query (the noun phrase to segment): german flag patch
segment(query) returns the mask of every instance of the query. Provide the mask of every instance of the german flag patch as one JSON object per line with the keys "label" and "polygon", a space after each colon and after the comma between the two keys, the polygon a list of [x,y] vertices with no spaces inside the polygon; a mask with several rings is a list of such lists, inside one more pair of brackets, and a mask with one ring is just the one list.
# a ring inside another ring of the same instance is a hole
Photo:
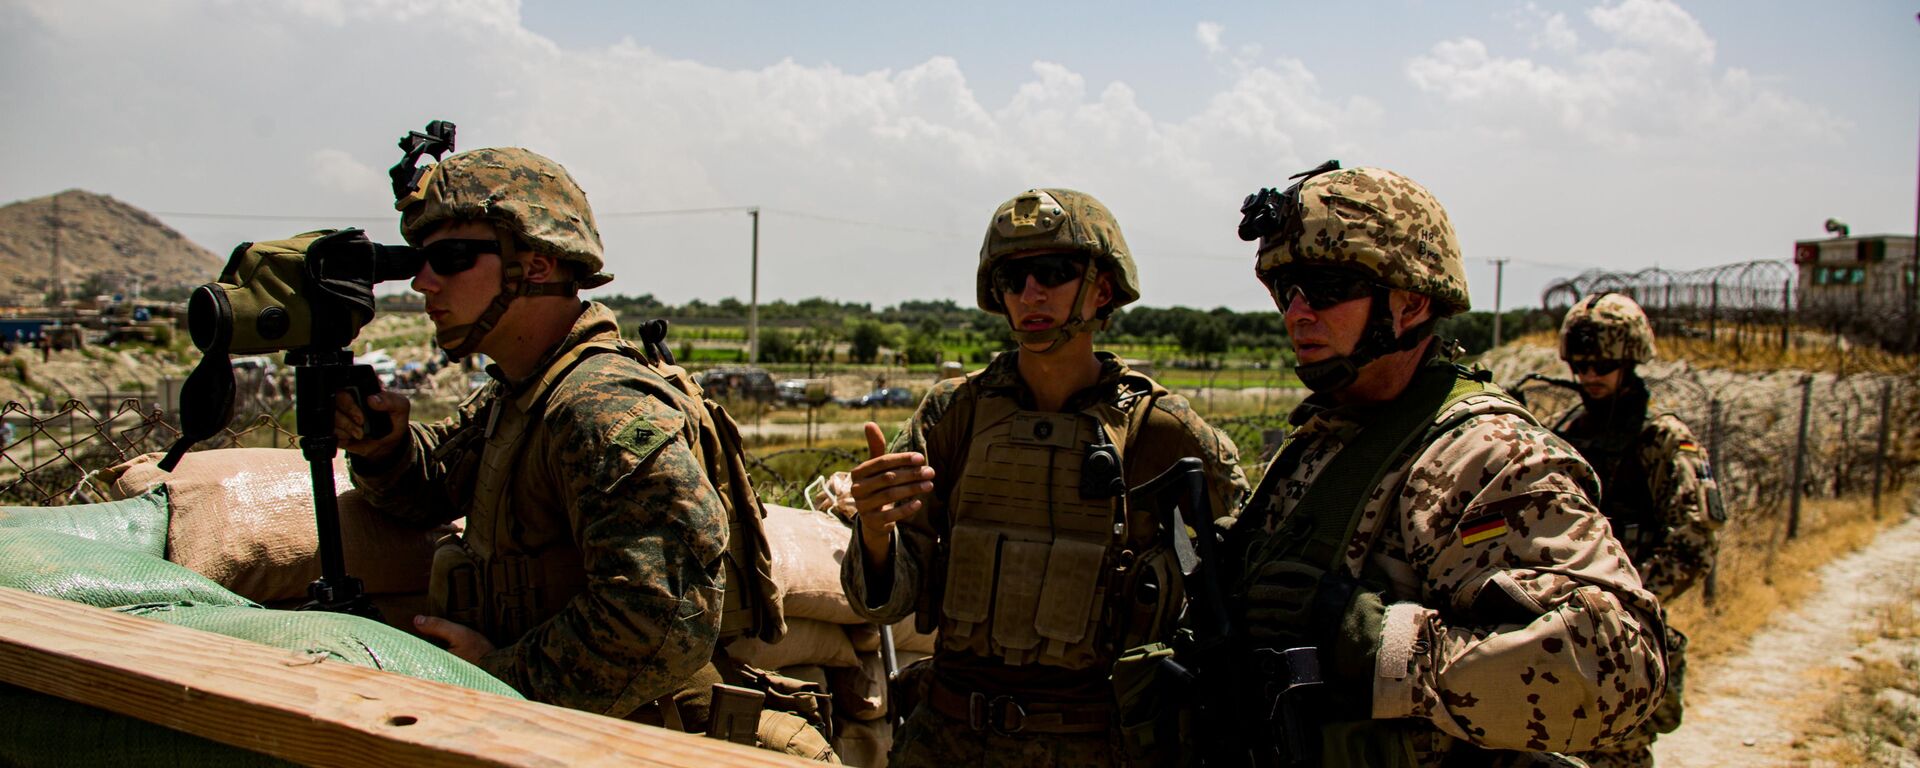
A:
{"label": "german flag patch", "polygon": [[1677,445],[1677,451],[1690,452],[1698,453],[1699,449],[1696,443],[1691,440],[1681,440]]}
{"label": "german flag patch", "polygon": [[1498,538],[1507,534],[1510,529],[1502,515],[1496,513],[1483,516],[1463,523],[1460,529],[1463,544],[1472,545],[1485,541]]}

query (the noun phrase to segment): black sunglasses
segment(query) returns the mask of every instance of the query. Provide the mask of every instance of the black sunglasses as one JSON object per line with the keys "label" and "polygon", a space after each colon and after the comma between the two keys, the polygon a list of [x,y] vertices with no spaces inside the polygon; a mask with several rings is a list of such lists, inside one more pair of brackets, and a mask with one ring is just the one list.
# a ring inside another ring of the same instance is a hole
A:
{"label": "black sunglasses", "polygon": [[472,268],[482,254],[498,254],[502,251],[497,240],[489,239],[470,239],[448,238],[439,240],[417,249],[419,257],[439,275],[448,276],[460,273]]}
{"label": "black sunglasses", "polygon": [[1606,376],[1624,367],[1625,362],[1614,360],[1588,360],[1570,363],[1571,369],[1577,374],[1589,371],[1598,376]]}
{"label": "black sunglasses", "polygon": [[1278,309],[1284,313],[1296,294],[1303,298],[1309,307],[1316,311],[1325,310],[1346,302],[1374,295],[1377,285],[1365,275],[1341,270],[1321,269],[1277,269],[1268,273],[1268,287]]}
{"label": "black sunglasses", "polygon": [[992,269],[991,278],[995,289],[1002,293],[1019,293],[1025,289],[1028,277],[1032,277],[1041,285],[1048,288],[1057,287],[1084,275],[1088,263],[1084,257],[1066,254],[1041,254],[1023,258],[1003,260]]}

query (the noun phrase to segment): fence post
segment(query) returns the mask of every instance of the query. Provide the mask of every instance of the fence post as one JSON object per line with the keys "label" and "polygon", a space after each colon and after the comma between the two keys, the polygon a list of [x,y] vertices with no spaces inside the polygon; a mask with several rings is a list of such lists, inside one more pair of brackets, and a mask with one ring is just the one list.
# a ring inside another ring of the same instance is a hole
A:
{"label": "fence post", "polygon": [[1890,430],[1890,415],[1893,380],[1889,378],[1883,382],[1880,401],[1880,413],[1877,446],[1874,462],[1874,470],[1872,490],[1872,506],[1874,518],[1879,520],[1881,512],[1881,499]]}
{"label": "fence post", "polygon": [[1811,390],[1813,381],[1812,374],[1805,374],[1801,380],[1802,396],[1791,488],[1789,515],[1787,523],[1786,539],[1791,540],[1797,538],[1799,528],[1803,486],[1805,475],[1807,440],[1809,424]]}
{"label": "fence post", "polygon": [[[1709,404],[1709,416],[1707,428],[1707,451],[1709,467],[1718,467],[1720,463],[1721,411],[1721,401],[1716,397],[1711,397]],[[1705,576],[1703,588],[1703,603],[1711,608],[1717,601],[1717,557]]]}

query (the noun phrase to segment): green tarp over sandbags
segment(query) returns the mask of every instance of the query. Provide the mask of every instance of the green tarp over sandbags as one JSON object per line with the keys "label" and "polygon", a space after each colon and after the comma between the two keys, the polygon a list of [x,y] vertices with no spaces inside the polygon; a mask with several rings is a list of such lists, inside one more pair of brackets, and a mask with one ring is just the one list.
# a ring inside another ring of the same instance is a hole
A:
{"label": "green tarp over sandbags", "polygon": [[155,557],[166,557],[169,520],[169,491],[166,485],[158,485],[144,493],[124,500],[104,503],[58,506],[0,507],[0,528],[26,528],[51,531],[144,552]]}
{"label": "green tarp over sandbags", "polygon": [[331,660],[459,686],[518,699],[524,698],[510,687],[472,665],[422,639],[379,622],[351,615],[313,611],[286,611],[218,605],[164,604],[120,607],[122,613],[243,639],[292,651],[324,654]]}
{"label": "green tarp over sandbags", "polygon": [[258,607],[253,603],[191,570],[147,552],[47,530],[28,528],[0,528],[0,586],[104,608],[153,603],[185,601],[201,604]]}

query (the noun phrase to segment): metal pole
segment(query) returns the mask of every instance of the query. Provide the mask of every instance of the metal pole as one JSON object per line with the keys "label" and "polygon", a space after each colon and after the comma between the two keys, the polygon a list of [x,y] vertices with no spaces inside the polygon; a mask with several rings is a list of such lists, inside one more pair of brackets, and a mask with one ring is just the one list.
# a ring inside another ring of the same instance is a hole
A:
{"label": "metal pole", "polygon": [[[1721,403],[1718,397],[1710,398],[1707,443],[1708,462],[1710,467],[1717,467],[1720,462],[1721,422]],[[1717,599],[1717,558],[1715,565],[1711,566],[1704,578],[1703,593],[1703,601],[1708,606],[1713,606]]]}
{"label": "metal pole", "polygon": [[760,210],[756,207],[747,210],[752,219],[751,275],[750,302],[748,324],[748,363],[758,364],[758,238]]}
{"label": "metal pole", "polygon": [[1783,283],[1783,315],[1781,327],[1781,348],[1783,352],[1789,349],[1790,339],[1790,331],[1793,321],[1792,279],[1790,278]]}
{"label": "metal pole", "polygon": [[1880,401],[1880,414],[1877,447],[1874,463],[1874,470],[1872,492],[1872,503],[1875,519],[1880,516],[1884,474],[1887,457],[1890,428],[1890,415],[1893,381],[1889,379],[1883,382]]}
{"label": "metal pole", "polygon": [[1811,374],[1802,376],[1802,396],[1795,455],[1786,538],[1790,540],[1797,538],[1799,527],[1802,502],[1802,491],[1806,469],[1806,457],[1810,410],[1811,391],[1813,378]]}
{"label": "metal pole", "polygon": [[1490,349],[1499,347],[1502,342],[1502,295],[1504,266],[1508,259],[1499,258],[1491,260],[1496,268],[1496,282],[1492,326],[1492,341]]}

